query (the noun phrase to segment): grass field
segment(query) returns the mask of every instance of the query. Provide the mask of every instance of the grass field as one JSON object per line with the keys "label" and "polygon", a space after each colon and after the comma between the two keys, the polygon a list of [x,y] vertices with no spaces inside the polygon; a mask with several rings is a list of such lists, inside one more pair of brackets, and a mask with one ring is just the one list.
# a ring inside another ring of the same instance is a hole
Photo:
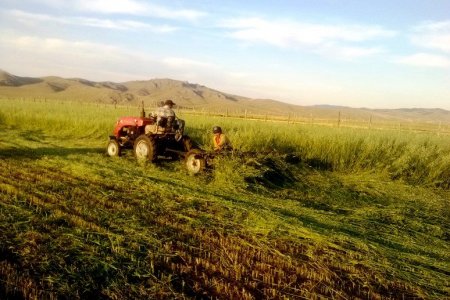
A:
{"label": "grass field", "polygon": [[130,153],[116,160],[104,155],[107,139],[119,115],[139,115],[137,111],[107,106],[68,105],[56,102],[41,103],[0,100],[0,299],[161,299],[204,298],[235,299],[441,299],[450,298],[450,137],[436,134],[339,128],[182,115],[187,124],[187,133],[205,148],[210,147],[210,128],[217,123],[226,130],[236,149],[266,154],[219,159],[214,170],[201,176],[190,176],[180,162],[164,161],[157,164],[139,164]]}

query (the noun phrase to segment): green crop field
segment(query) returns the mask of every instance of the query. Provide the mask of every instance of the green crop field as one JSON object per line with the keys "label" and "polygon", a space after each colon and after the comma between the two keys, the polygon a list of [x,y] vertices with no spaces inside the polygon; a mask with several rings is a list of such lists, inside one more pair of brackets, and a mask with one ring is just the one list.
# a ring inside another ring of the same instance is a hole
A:
{"label": "green crop field", "polygon": [[255,154],[215,159],[215,169],[198,176],[189,175],[181,162],[164,160],[155,164],[137,162],[130,151],[118,159],[105,156],[106,143],[118,116],[139,115],[138,109],[115,108],[106,105],[0,100],[0,299],[324,299],[450,299],[450,137],[445,135],[369,129],[340,128],[179,114],[186,121],[187,133],[205,149],[210,148],[210,130],[213,125],[222,125],[237,149]]}

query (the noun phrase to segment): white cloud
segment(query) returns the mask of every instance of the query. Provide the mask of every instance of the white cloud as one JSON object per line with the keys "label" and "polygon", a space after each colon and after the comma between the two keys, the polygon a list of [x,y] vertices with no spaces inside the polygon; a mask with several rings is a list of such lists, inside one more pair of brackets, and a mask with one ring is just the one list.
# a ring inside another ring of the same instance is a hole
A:
{"label": "white cloud", "polygon": [[16,21],[20,21],[25,23],[34,24],[38,22],[56,23],[61,24],[92,27],[109,29],[130,30],[148,30],[157,33],[166,33],[175,31],[179,28],[167,25],[154,25],[142,22],[130,20],[125,20],[121,19],[115,20],[87,17],[79,17],[55,16],[43,14],[31,13],[19,10],[4,11],[4,14],[13,17]]}
{"label": "white cloud", "polygon": [[444,21],[440,22],[427,22],[415,27],[413,31],[414,31],[410,38],[413,44],[425,48],[433,49],[445,52],[450,53],[450,21]]}
{"label": "white cloud", "polygon": [[219,27],[230,30],[229,36],[247,43],[260,43],[267,44],[282,48],[289,48],[304,49],[326,55],[350,59],[360,57],[373,55],[382,52],[380,47],[355,46],[355,44],[370,41],[375,39],[392,37],[398,34],[394,31],[385,29],[379,26],[347,25],[328,25],[315,23],[311,23],[288,21],[277,21],[267,20],[260,18],[248,18],[244,19],[231,19],[225,20],[219,23]]}
{"label": "white cloud", "polygon": [[403,64],[420,67],[424,67],[445,68],[450,68],[450,58],[440,55],[429,54],[425,53],[417,53],[409,56],[402,57],[396,60],[397,63]]}
{"label": "white cloud", "polygon": [[450,29],[450,21],[443,21],[435,22],[427,21],[429,22],[425,22],[419,25],[414,28],[417,31],[438,31],[442,30],[449,31]]}
{"label": "white cloud", "polygon": [[80,10],[89,11],[108,14],[111,13],[128,14],[132,14],[136,15],[141,13],[146,10],[146,6],[143,2],[131,0],[90,0],[86,1],[82,0],[74,1],[74,7]]}
{"label": "white cloud", "polygon": [[195,21],[205,16],[207,14],[201,11],[189,9],[176,9],[155,5],[150,4],[146,4],[145,10],[141,13],[144,15],[147,15],[160,18],[171,19],[179,19],[191,21]]}
{"label": "white cloud", "polygon": [[66,58],[69,56],[73,56],[77,58],[85,58],[89,57],[100,60],[121,58],[122,54],[119,47],[86,41],[73,41],[55,38],[44,38],[29,36],[21,36],[15,37],[9,36],[11,37],[4,37],[3,44],[17,50],[17,51],[24,52],[36,53],[36,55],[42,55],[50,59],[51,58]]}
{"label": "white cloud", "polygon": [[379,26],[345,25],[328,25],[288,21],[270,21],[259,18],[248,18],[246,19],[231,19],[220,22],[219,26],[233,30],[230,34],[233,37],[247,41],[254,42],[262,42],[278,46],[291,46],[296,44],[313,45],[320,44],[330,40],[337,41],[342,41],[359,42],[369,40],[376,38],[384,38],[396,35],[394,31],[384,29]]}
{"label": "white cloud", "polygon": [[178,28],[173,26],[165,25],[153,25],[146,23],[137,21],[129,20],[114,20],[106,19],[90,18],[78,17],[76,18],[69,18],[71,24],[76,25],[80,25],[94,27],[104,28],[109,29],[132,30],[148,30],[152,32],[159,33],[167,33],[172,32],[178,30]]}
{"label": "white cloud", "polygon": [[332,57],[345,60],[350,60],[358,58],[368,57],[386,52],[383,48],[379,47],[366,47],[356,46],[344,45],[337,43],[329,42],[331,43],[325,43],[316,49],[315,52],[319,53],[324,56],[328,57]]}
{"label": "white cloud", "polygon": [[77,0],[75,6],[79,9],[85,11],[90,11],[99,13],[114,14],[122,14],[145,15],[161,18],[174,19],[183,19],[193,21],[205,15],[205,13],[196,10],[184,9],[179,9],[179,10],[157,5],[142,1],[130,0]]}
{"label": "white cloud", "polygon": [[40,0],[39,3],[58,9],[64,8],[71,11],[77,11],[93,13],[106,14],[144,16],[148,16],[157,18],[196,21],[207,14],[202,11],[191,9],[181,9],[153,4],[147,1],[137,0],[68,0],[64,1],[52,0]]}
{"label": "white cloud", "polygon": [[446,34],[422,34],[416,35],[411,37],[412,42],[416,45],[421,47],[433,49],[442,51],[450,53],[450,33]]}
{"label": "white cloud", "polygon": [[[111,45],[88,41],[81,41],[53,38],[44,38],[32,36],[18,36],[14,33],[0,32],[2,39],[0,46],[0,51],[2,55],[0,59],[0,63],[5,70],[15,73],[22,74],[29,76],[43,76],[52,75],[66,77],[80,77],[92,80],[129,80],[132,78],[142,77],[136,71],[140,65],[151,65],[152,60],[147,54],[144,61],[142,55],[131,53],[125,49]],[[133,62],[138,62],[134,66]]]}
{"label": "white cloud", "polygon": [[[13,33],[4,32],[0,31],[2,38],[2,43],[0,43],[0,66],[8,71],[29,76],[36,76],[53,75],[67,77],[81,77],[86,79],[103,81],[108,80],[116,81],[139,80],[150,77],[164,77],[188,80],[197,79],[202,82],[204,78],[220,78],[220,76],[210,74],[221,74],[219,68],[213,64],[182,57],[162,57],[152,53],[137,51],[123,47],[89,41],[81,41],[53,38],[44,38],[24,35],[20,37]],[[42,74],[43,69],[47,74]]]}
{"label": "white cloud", "polygon": [[437,53],[432,53],[420,52],[410,55],[398,58],[395,62],[408,65],[420,67],[439,68],[449,68],[450,66],[450,46],[450,21],[441,21],[437,22],[430,21],[424,22],[414,27],[409,37],[412,44],[421,48],[425,48],[431,50],[433,50]]}
{"label": "white cloud", "polygon": [[169,57],[162,59],[162,62],[167,65],[171,67],[180,68],[191,68],[189,67],[196,68],[209,68],[214,66],[212,64],[185,58],[179,57]]}
{"label": "white cloud", "polygon": [[379,47],[341,47],[335,49],[338,50],[338,55],[345,58],[346,57],[350,58],[357,57],[364,57],[382,53],[385,51]]}

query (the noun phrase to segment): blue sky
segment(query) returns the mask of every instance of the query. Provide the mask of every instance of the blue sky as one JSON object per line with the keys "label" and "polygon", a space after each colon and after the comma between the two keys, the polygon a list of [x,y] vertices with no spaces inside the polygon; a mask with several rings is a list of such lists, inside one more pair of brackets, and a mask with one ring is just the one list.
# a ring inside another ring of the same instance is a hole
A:
{"label": "blue sky", "polygon": [[221,91],[254,98],[268,98],[301,105],[325,104],[375,108],[421,107],[450,109],[450,0],[373,1],[303,0],[257,1],[210,1],[76,0],[0,0],[0,68],[19,76],[47,76],[78,77],[99,81],[123,81],[168,78],[201,84]]}

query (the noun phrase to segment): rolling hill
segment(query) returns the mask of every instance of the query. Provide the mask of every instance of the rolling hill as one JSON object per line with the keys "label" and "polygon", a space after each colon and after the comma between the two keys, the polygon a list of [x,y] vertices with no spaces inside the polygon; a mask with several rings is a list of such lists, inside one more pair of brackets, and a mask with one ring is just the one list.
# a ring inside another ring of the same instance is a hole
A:
{"label": "rolling hill", "polygon": [[118,83],[106,81],[101,83],[79,78],[64,78],[53,76],[36,78],[16,76],[0,69],[0,97],[7,98],[31,98],[54,100],[61,100],[102,103],[110,103],[122,105],[138,105],[143,100],[146,106],[156,106],[161,100],[172,99],[177,103],[178,107],[217,112],[242,113],[246,111],[251,114],[286,115],[290,114],[297,117],[321,119],[335,119],[340,113],[343,118],[355,120],[366,120],[374,118],[380,121],[423,122],[439,122],[450,123],[450,111],[442,109],[423,109],[419,108],[405,109],[378,109],[356,108],[326,105],[310,106],[301,106],[268,99],[252,99],[215,90],[199,84],[169,79],[156,79]]}

